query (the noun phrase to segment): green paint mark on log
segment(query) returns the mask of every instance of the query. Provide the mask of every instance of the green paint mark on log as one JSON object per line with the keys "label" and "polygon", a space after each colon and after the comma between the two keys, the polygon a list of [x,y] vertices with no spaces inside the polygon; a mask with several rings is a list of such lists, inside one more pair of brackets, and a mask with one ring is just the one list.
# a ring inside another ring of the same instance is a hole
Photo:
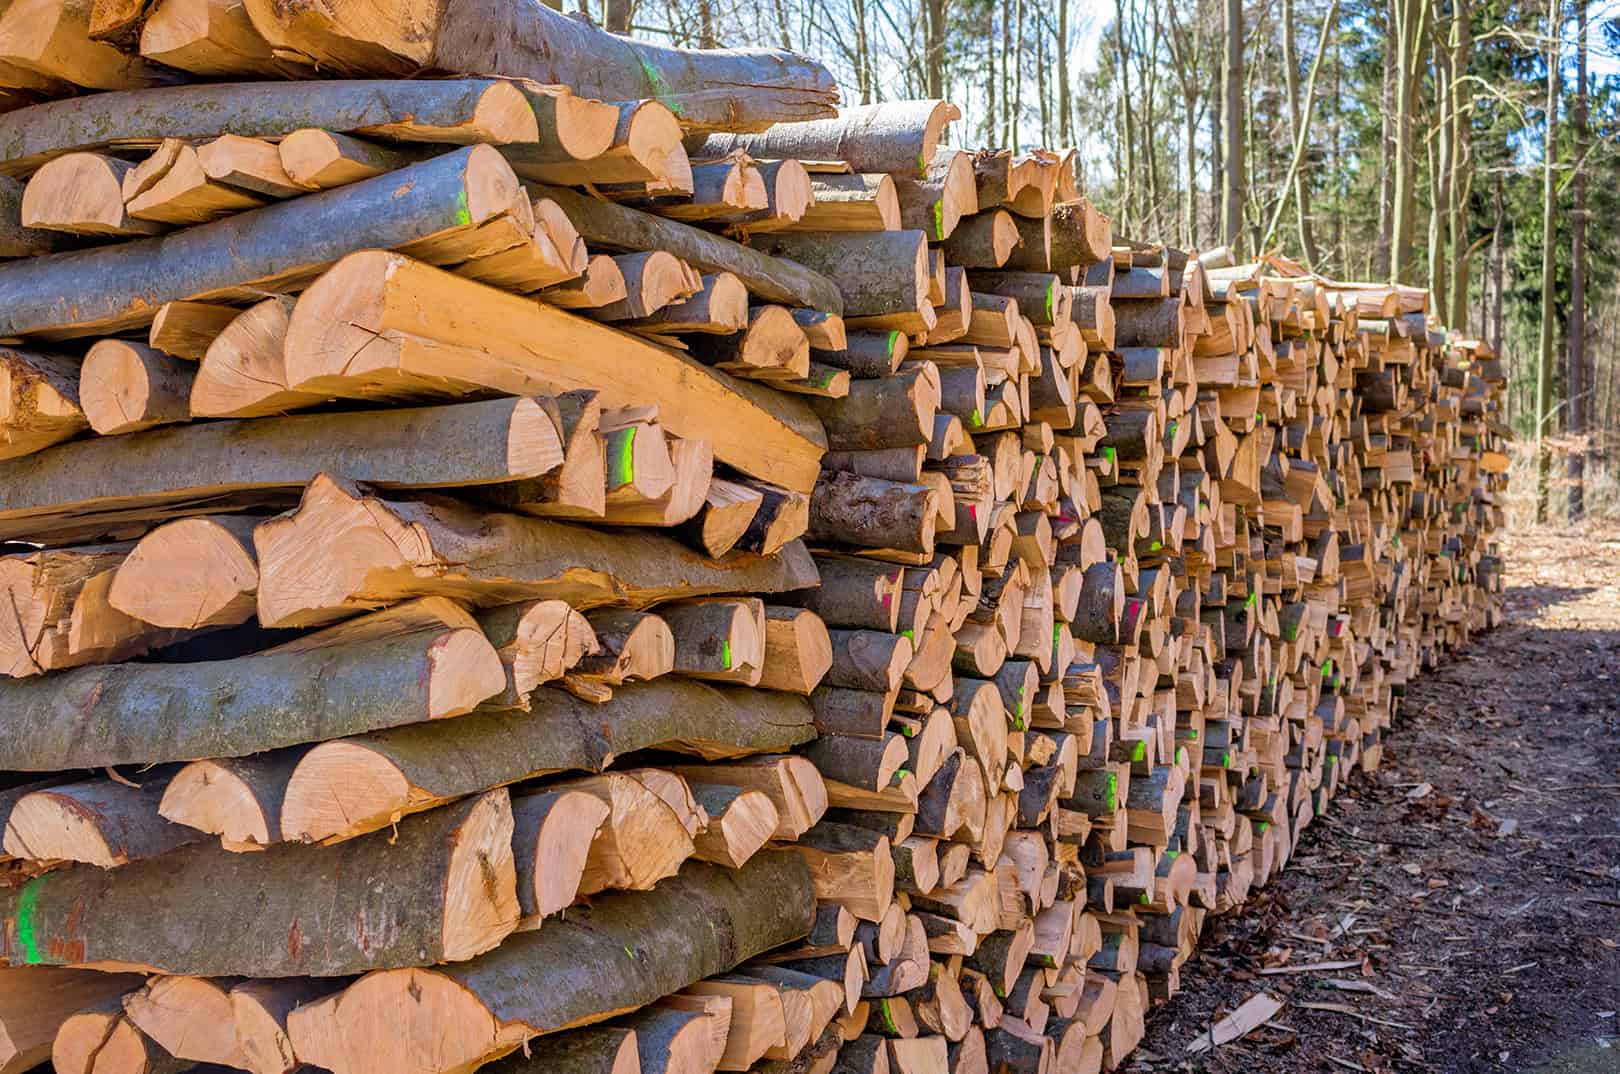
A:
{"label": "green paint mark on log", "polygon": [[1133,762],[1145,760],[1146,750],[1145,741],[1137,740],[1133,747],[1132,758]]}
{"label": "green paint mark on log", "polygon": [[978,428],[984,423],[979,409],[975,409],[970,416],[970,425],[974,428]]}
{"label": "green paint mark on log", "polygon": [[612,462],[612,472],[609,483],[615,488],[630,484],[634,479],[633,447],[636,431],[635,426],[630,426],[622,431],[623,435],[617,438],[616,448]]}
{"label": "green paint mark on log", "polygon": [[458,225],[467,226],[471,224],[472,220],[468,205],[467,195],[464,188],[457,197],[455,211],[455,219]]}
{"label": "green paint mark on log", "polygon": [[913,628],[907,628],[900,631],[901,635],[911,641],[915,642],[914,632]]}
{"label": "green paint mark on log", "polygon": [[1107,784],[1105,804],[1105,810],[1112,813],[1116,807],[1118,774],[1110,771],[1107,775]]}
{"label": "green paint mark on log", "polygon": [[897,344],[899,338],[901,334],[898,330],[890,330],[888,340],[887,356],[892,360]]}
{"label": "green paint mark on log", "polygon": [[1104,458],[1111,464],[1115,461],[1117,453],[1115,448],[1111,446],[1105,446],[1103,449]]}
{"label": "green paint mark on log", "polygon": [[42,960],[40,955],[33,917],[37,902],[39,889],[46,880],[46,875],[36,877],[25,885],[19,897],[16,912],[16,932],[24,964],[31,965],[39,964]]}
{"label": "green paint mark on log", "polygon": [[938,241],[943,241],[945,237],[943,222],[943,197],[939,200],[934,202],[933,207],[934,238]]}
{"label": "green paint mark on log", "polygon": [[889,1005],[887,999],[880,1001],[879,1010],[886,1028],[889,1032],[898,1036],[900,1032],[897,1027],[889,1010]]}
{"label": "green paint mark on log", "polygon": [[1244,606],[1245,609],[1251,609],[1257,604],[1257,592],[1251,591],[1248,595],[1245,601]]}
{"label": "green paint mark on log", "polygon": [[732,669],[732,660],[731,645],[729,639],[722,642],[722,654],[723,669],[728,671]]}
{"label": "green paint mark on log", "polygon": [[1162,541],[1155,540],[1150,543],[1150,552],[1156,552],[1162,550],[1163,546]]}
{"label": "green paint mark on log", "polygon": [[1055,298],[1058,282],[1054,279],[1049,285],[1046,291],[1045,300],[1045,319],[1048,324],[1052,323]]}

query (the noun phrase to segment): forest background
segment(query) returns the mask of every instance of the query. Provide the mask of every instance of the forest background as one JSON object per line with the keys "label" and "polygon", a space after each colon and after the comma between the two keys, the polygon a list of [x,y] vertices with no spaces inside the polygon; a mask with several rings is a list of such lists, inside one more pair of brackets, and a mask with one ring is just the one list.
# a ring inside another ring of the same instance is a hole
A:
{"label": "forest background", "polygon": [[967,148],[1078,148],[1081,190],[1114,220],[1116,235],[1201,250],[1228,244],[1243,258],[1277,250],[1331,279],[1405,281],[1430,287],[1432,311],[1452,329],[1493,344],[1509,374],[1509,414],[1522,447],[1516,511],[1546,522],[1620,509],[1620,0],[547,0],[574,5],[611,30],[684,45],[786,47],[821,59],[834,71],[846,103],[943,96],[962,108],[952,143]]}

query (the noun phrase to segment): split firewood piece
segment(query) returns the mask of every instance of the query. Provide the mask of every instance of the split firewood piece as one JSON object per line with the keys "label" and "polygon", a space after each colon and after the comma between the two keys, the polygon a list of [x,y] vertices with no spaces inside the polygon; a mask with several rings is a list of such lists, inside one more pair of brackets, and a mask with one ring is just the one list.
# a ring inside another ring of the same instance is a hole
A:
{"label": "split firewood piece", "polygon": [[970,269],[998,269],[1007,264],[1023,240],[1012,215],[1002,210],[994,209],[963,218],[942,246],[950,263]]}
{"label": "split firewood piece", "polygon": [[539,928],[542,920],[571,906],[582,893],[581,886],[601,835],[612,841],[619,826],[627,826],[626,813],[615,804],[623,797],[636,795],[633,787],[622,791],[617,798],[613,792],[617,782],[635,782],[626,776],[604,777],[613,787],[603,788],[566,784],[534,794],[519,796],[513,800],[514,838],[519,902],[523,916],[519,929]]}
{"label": "split firewood piece", "polygon": [[148,334],[148,345],[172,357],[201,362],[209,345],[242,312],[234,307],[205,302],[173,301],[162,305],[155,316]]}
{"label": "split firewood piece", "polygon": [[[495,651],[475,627],[430,627],[401,635],[347,642],[318,635],[301,640],[298,651],[276,651],[218,661],[183,664],[113,664],[78,668],[52,677],[0,681],[0,696],[19,713],[0,756],[8,770],[43,771],[248,755],[258,751],[401,724],[461,715],[504,688],[506,677]],[[380,694],[373,684],[385,675],[396,686]]]}
{"label": "split firewood piece", "polygon": [[830,685],[883,692],[888,692],[897,688],[912,661],[913,642],[904,635],[868,630],[831,629],[829,633],[833,659],[830,669],[824,681]]}
{"label": "split firewood piece", "polygon": [[[901,213],[901,227],[923,231],[931,242],[940,242],[949,238],[963,218],[977,211],[976,197],[970,179],[964,188],[959,172],[954,177],[948,168],[946,173],[925,179],[902,178],[896,181],[896,190]],[[965,162],[964,154],[952,154],[951,160]]]}
{"label": "split firewood piece", "polygon": [[706,221],[762,211],[768,208],[769,200],[764,176],[751,159],[740,153],[718,160],[693,164],[691,168],[693,187],[689,200],[652,205],[652,211],[669,218],[686,221]]}
{"label": "split firewood piece", "polygon": [[827,627],[815,613],[803,608],[768,605],[765,609],[765,628],[763,673],[758,685],[763,688],[809,695],[826,676],[835,658]]}
{"label": "split firewood piece", "polygon": [[[738,871],[694,862],[650,892],[613,894],[536,931],[516,934],[494,951],[466,964],[369,974],[339,995],[299,1008],[288,1020],[297,1055],[306,1062],[342,1074],[388,1069],[403,1074],[451,1074],[512,1050],[526,1038],[641,1006],[808,932],[813,916],[813,893],[803,864],[791,855],[764,852]],[[411,1042],[436,1039],[442,1046],[427,1052]],[[588,987],[579,986],[581,965],[589,967]],[[459,1027],[446,1037],[445,1026]]]}
{"label": "split firewood piece", "polygon": [[617,689],[610,700],[597,705],[555,690],[541,689],[532,700],[533,714],[513,711],[478,713],[460,719],[457,726],[422,724],[322,743],[300,758],[286,784],[280,811],[281,838],[334,842],[389,825],[399,817],[487,788],[564,770],[601,771],[619,754],[654,747],[715,759],[785,751],[812,738],[811,713],[803,700],[786,694],[711,687],[691,680],[667,677]]}
{"label": "split firewood piece", "polygon": [[814,349],[812,353],[813,360],[848,370],[854,377],[871,379],[886,377],[895,373],[908,353],[909,345],[907,335],[896,330],[880,332],[849,332],[845,348],[832,350]]}
{"label": "split firewood piece", "polygon": [[264,626],[316,625],[411,596],[440,594],[488,605],[527,599],[564,599],[578,609],[611,604],[646,606],[677,597],[736,591],[774,593],[815,584],[816,571],[800,545],[773,557],[737,556],[718,561],[697,555],[671,539],[655,534],[605,532],[517,515],[489,514],[450,500],[385,501],[322,475],[310,484],[298,509],[262,525],[254,534],[260,568],[259,617]]}
{"label": "split firewood piece", "polygon": [[[194,1066],[193,1061],[175,1058],[134,1025],[123,1009],[121,995],[88,1006],[64,1020],[57,1034],[50,1053],[53,1068],[63,1074],[177,1074]],[[130,989],[140,987],[138,978]]]}
{"label": "split firewood piece", "polygon": [[[455,397],[486,390],[509,392],[597,388],[606,406],[654,404],[664,427],[677,436],[710,441],[717,458],[746,472],[795,487],[811,484],[820,449],[818,431],[805,405],[735,381],[641,338],[454,276],[402,256],[375,250],[350,254],[301,296],[289,325],[285,347],[289,381],[295,389],[365,399]],[[581,361],[581,355],[615,355],[615,361]],[[422,318],[422,309],[443,311],[443,316]]]}
{"label": "split firewood piece", "polygon": [[626,99],[609,107],[613,128],[608,146],[587,158],[577,157],[565,146],[553,141],[512,144],[504,150],[517,173],[528,180],[565,185],[666,182],[686,158],[681,145],[682,131],[674,113],[657,99]]}
{"label": "split firewood piece", "polygon": [[4,825],[3,846],[5,854],[26,860],[81,862],[110,869],[159,855],[197,840],[202,833],[160,817],[157,807],[174,773],[160,769],[139,774],[140,786],[105,778],[89,779],[34,791],[17,798]]}
{"label": "split firewood piece", "polygon": [[804,332],[787,308],[767,305],[750,308],[746,327],[742,331],[728,335],[703,335],[689,341],[690,350],[698,360],[728,373],[751,379],[774,381],[807,376],[809,369],[809,344]]}
{"label": "split firewood piece", "polygon": [[294,1052],[287,1030],[287,1017],[297,1006],[318,1000],[339,990],[347,982],[343,979],[294,978],[246,980],[231,987],[228,994],[230,1009],[243,1066],[253,1074],[290,1074],[301,1065]]}
{"label": "split firewood piece", "polygon": [[900,609],[904,569],[890,564],[842,556],[818,556],[815,561],[821,581],[820,586],[795,596],[798,602],[817,613],[829,626],[895,632]]}
{"label": "split firewood piece", "polygon": [[86,354],[80,370],[80,403],[91,426],[98,434],[107,435],[134,432],[158,425],[191,420],[189,401],[195,368],[147,345],[129,340],[109,339],[96,342]]}
{"label": "split firewood piece", "polygon": [[703,600],[668,604],[659,607],[658,612],[670,628],[675,642],[674,673],[694,678],[756,686],[761,682],[765,655],[764,602],[756,598],[735,599],[711,598]]}
{"label": "split firewood piece", "polygon": [[107,598],[112,607],[126,615],[156,626],[189,631],[248,622],[255,615],[258,572],[252,542],[252,530],[262,519],[256,516],[218,515],[176,520],[155,528],[139,540],[115,568]]}
{"label": "split firewood piece", "polygon": [[747,290],[741,280],[729,271],[701,276],[702,288],[684,300],[669,303],[647,315],[626,320],[607,317],[604,310],[599,310],[592,316],[614,321],[618,327],[663,334],[697,333],[727,335],[742,331],[749,325],[749,310]]}
{"label": "split firewood piece", "polygon": [[920,313],[931,308],[928,298],[927,242],[921,231],[889,231],[872,233],[842,232],[784,232],[761,236],[758,248],[772,255],[789,258],[833,279],[842,296],[841,309],[833,310],[848,318]]}
{"label": "split firewood piece", "polygon": [[[97,438],[65,445],[39,459],[0,465],[0,474],[10,494],[0,514],[0,538],[24,537],[34,541],[86,540],[120,525],[142,528],[169,518],[194,512],[204,489],[213,509],[286,502],[319,473],[335,469],[394,488],[466,486],[532,481],[552,471],[563,461],[563,445],[548,401],[504,398],[460,405],[417,409],[285,417],[273,422],[192,423],[115,438]],[[355,453],[356,443],[368,444],[368,452]]]}
{"label": "split firewood piece", "polygon": [[797,222],[778,230],[830,232],[857,231],[891,231],[901,229],[901,212],[894,179],[887,173],[819,174],[810,177],[813,201]]}
{"label": "split firewood piece", "polygon": [[42,78],[49,84],[74,86],[92,90],[134,90],[171,84],[181,79],[174,73],[90,36],[90,0],[24,0],[9,7],[0,19],[0,62]]}
{"label": "split firewood piece", "polygon": [[801,162],[795,159],[753,161],[765,191],[765,205],[760,209],[718,218],[716,222],[724,222],[733,225],[729,230],[739,235],[780,229],[798,223],[814,203],[815,197],[810,174]]}
{"label": "split firewood piece", "polygon": [[594,632],[585,617],[562,600],[539,600],[501,606],[479,613],[476,621],[498,654],[506,671],[507,683],[505,691],[486,700],[485,706],[529,708],[528,695],[539,685],[559,679],[598,648]]}
{"label": "split firewood piece", "polygon": [[807,531],[809,523],[809,496],[797,491],[778,487],[765,482],[748,480],[743,483],[761,493],[759,506],[744,533],[737,543],[737,547],[745,551],[767,556],[775,555],[790,543],[798,540]]}
{"label": "split firewood piece", "polygon": [[300,128],[283,137],[277,147],[280,164],[288,177],[296,184],[307,189],[330,189],[367,179],[401,168],[421,158],[422,150],[407,147],[389,146],[318,128]]}
{"label": "split firewood piece", "polygon": [[483,1068],[491,1074],[643,1074],[639,1036],[634,1029],[616,1025],[597,1025],[549,1035],[528,1042],[526,1047]]}
{"label": "split firewood piece", "polygon": [[[590,266],[591,260],[583,242],[567,221],[547,198],[533,202],[534,222],[516,245],[471,258],[452,266],[451,270],[457,275],[521,294],[530,294],[580,278]],[[447,260],[430,258],[434,263],[447,264]],[[544,219],[545,214],[556,219]]]}
{"label": "split firewood piece", "polygon": [[131,974],[113,974],[45,967],[19,967],[0,970],[0,1074],[20,1074],[52,1058],[53,1043],[60,1028],[80,1012],[119,1000],[124,993],[140,986],[141,978]]}
{"label": "split firewood piece", "polygon": [[45,163],[28,181],[22,196],[20,218],[25,227],[89,236],[122,237],[154,235],[167,230],[160,222],[136,219],[127,212],[122,193],[123,180],[136,169],[134,164],[123,159],[96,153],[80,152],[67,154]]}
{"label": "split firewood piece", "polygon": [[849,371],[812,361],[805,376],[792,379],[775,381],[773,385],[779,390],[797,394],[830,399],[844,398],[848,395],[851,378]]}
{"label": "split firewood piece", "polygon": [[184,636],[136,621],[110,605],[109,592],[114,571],[131,549],[128,544],[118,543],[59,550],[43,549],[0,557],[0,585],[14,610],[4,629],[0,629],[0,674],[18,677],[37,675],[50,670],[131,659]]}
{"label": "split firewood piece", "polygon": [[787,1022],[782,994],[774,984],[732,975],[725,975],[697,982],[682,992],[680,997],[722,998],[730,1002],[730,1022],[725,1046],[715,1068],[722,1071],[748,1071],[773,1048],[781,1049],[787,1041]]}
{"label": "split firewood piece", "polygon": [[0,172],[16,177],[30,175],[48,160],[67,152],[136,144],[154,145],[166,138],[205,140],[229,132],[248,137],[278,137],[307,126],[403,141],[458,144],[533,141],[541,134],[535,110],[521,89],[499,79],[283,82],[269,95],[260,84],[219,83],[137,91],[115,97],[95,94],[49,102],[28,116],[0,115]]}
{"label": "split firewood piece", "polygon": [[[54,873],[50,884],[0,898],[0,910],[13,937],[19,913],[28,915],[41,959],[54,963],[126,963],[179,975],[339,976],[375,969],[470,958],[500,943],[517,924],[519,914],[512,851],[512,816],[505,790],[462,801],[403,822],[397,830],[329,848],[278,847],[256,854],[232,854],[211,846],[191,846],[111,872],[82,866]],[[130,925],[143,919],[136,907],[178,916],[181,903],[190,929],[158,932]],[[381,934],[365,923],[385,920],[399,923]]]}
{"label": "split firewood piece", "polygon": [[245,76],[281,78],[296,64],[274,55],[271,45],[256,31],[241,0],[159,0],[150,10],[140,31],[140,52],[143,57],[202,77],[241,79]]}
{"label": "split firewood piece", "polygon": [[231,979],[213,980],[197,976],[154,976],[141,988],[125,996],[123,1002],[126,1016],[144,1034],[177,1059],[245,1068],[248,1063],[235,1034],[235,1021],[230,999],[230,990],[237,982]]}
{"label": "split firewood piece", "polygon": [[839,313],[844,312],[838,286],[829,278],[796,262],[776,258],[692,226],[556,187],[531,187],[533,191],[557,202],[592,249],[600,247],[630,250],[666,250],[702,273],[731,272],[744,282],[750,293],[766,301]]}
{"label": "split firewood piece", "polygon": [[615,258],[606,254],[589,255],[587,263],[576,278],[546,286],[539,294],[539,298],[548,304],[564,309],[597,309],[625,299],[628,293],[627,283]]}
{"label": "split firewood piece", "polygon": [[880,738],[872,739],[834,734],[822,734],[803,754],[814,763],[824,779],[867,791],[880,792],[890,786],[896,774],[907,763],[908,755],[905,739],[900,734],[888,733]]}
{"label": "split firewood piece", "polygon": [[836,542],[859,547],[896,550],[932,556],[939,511],[937,490],[927,485],[898,483],[844,472],[824,473],[811,498],[809,536],[813,542]]}
{"label": "split firewood piece", "polygon": [[307,749],[301,746],[243,757],[196,761],[182,767],[172,778],[158,806],[158,814],[171,821],[219,837],[225,850],[248,853],[282,841],[281,810],[288,782]]}
{"label": "split firewood piece", "polygon": [[6,388],[0,396],[0,460],[29,455],[81,433],[90,427],[79,400],[80,361],[64,356],[0,347],[0,375]]}
{"label": "split firewood piece", "polygon": [[664,251],[649,251],[614,256],[626,288],[626,297],[592,310],[589,315],[594,319],[611,322],[647,318],[661,310],[694,294],[699,283],[696,273],[677,258]]}
{"label": "split firewood piece", "polygon": [[612,609],[593,611],[586,617],[597,638],[597,650],[583,657],[574,668],[573,673],[614,687],[628,681],[646,681],[670,673],[674,665],[674,637],[665,621],[654,613]]}
{"label": "split firewood piece", "polygon": [[170,138],[144,162],[126,174],[123,183],[123,194],[129,215],[134,218],[183,227],[203,223],[267,204],[263,198],[212,180],[202,166],[197,149],[181,141]]}
{"label": "split firewood piece", "polygon": [[915,100],[841,108],[837,117],[780,125],[758,134],[711,135],[703,145],[702,156],[719,156],[737,149],[757,158],[792,158],[802,160],[845,160],[856,172],[887,173],[917,178],[925,177],[946,125],[961,115],[955,106],[943,100]]}
{"label": "split firewood piece", "polygon": [[1023,241],[1003,265],[1008,269],[1023,271],[1052,272],[1067,276],[1094,263],[1107,261],[1111,257],[1112,224],[1087,201],[1082,200],[1056,205],[1050,214],[1034,219],[1022,216],[1011,217]]}
{"label": "split firewood piece", "polygon": [[208,179],[212,182],[247,191],[272,199],[295,197],[308,192],[309,187],[293,179],[282,166],[279,147],[269,140],[226,134],[196,148],[197,160]]}
{"label": "split firewood piece", "polygon": [[824,820],[802,834],[791,849],[803,857],[810,869],[817,899],[840,904],[863,921],[881,921],[893,898],[894,866],[888,837],[882,833]]}
{"label": "split firewood piece", "polygon": [[766,757],[727,763],[698,766],[672,766],[671,770],[685,778],[696,793],[706,786],[737,786],[759,790],[768,796],[776,808],[778,817],[774,838],[792,842],[821,819],[828,806],[824,782],[815,767],[802,756]]}
{"label": "split firewood piece", "polygon": [[760,490],[746,484],[712,476],[704,502],[696,514],[680,528],[679,535],[683,541],[713,558],[720,558],[737,546],[759,511],[764,495]]}
{"label": "split firewood piece", "polygon": [[[165,236],[22,262],[10,269],[2,289],[6,310],[0,329],[5,335],[68,338],[145,326],[162,303],[179,299],[236,301],[259,296],[265,289],[303,283],[359,244],[382,248],[406,246],[428,238],[445,242],[509,211],[518,193],[516,178],[494,147],[475,145],[340,189],[285,201]],[[334,213],[349,223],[342,229],[327,225]]]}
{"label": "split firewood piece", "polygon": [[694,838],[694,858],[735,869],[740,868],[774,836],[779,824],[778,811],[768,795],[759,790],[714,784],[694,785],[690,791],[709,818],[708,826]]}
{"label": "split firewood piece", "polygon": [[932,363],[917,362],[892,377],[852,382],[850,396],[840,400],[815,401],[812,405],[826,428],[829,448],[835,451],[871,450],[927,444],[932,437],[935,414],[941,401],[941,380]]}
{"label": "split firewood piece", "polygon": [[642,1052],[643,1072],[714,1072],[723,1055],[729,1035],[733,1010],[730,998],[725,996],[675,993],[621,1020],[620,1024],[635,1031]]}

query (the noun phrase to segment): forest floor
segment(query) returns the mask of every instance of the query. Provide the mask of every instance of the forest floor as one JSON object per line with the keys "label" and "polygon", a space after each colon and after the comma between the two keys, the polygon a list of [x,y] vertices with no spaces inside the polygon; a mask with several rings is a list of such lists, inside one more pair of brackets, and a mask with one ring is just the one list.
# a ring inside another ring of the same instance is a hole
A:
{"label": "forest floor", "polygon": [[[1358,777],[1308,830],[1285,872],[1235,914],[1208,921],[1198,953],[1182,968],[1180,995],[1150,1014],[1147,1036],[1124,1069],[1134,1072],[1198,1071],[1266,1074],[1302,1072],[1594,1074],[1620,1072],[1620,525],[1590,523],[1576,530],[1511,533],[1504,541],[1507,564],[1506,622],[1409,688],[1377,773]],[[1285,1004],[1269,1022],[1233,1043],[1190,1057],[1186,1047],[1217,1020],[1263,990]],[[1350,964],[1342,968],[1304,969],[1322,962]]]}

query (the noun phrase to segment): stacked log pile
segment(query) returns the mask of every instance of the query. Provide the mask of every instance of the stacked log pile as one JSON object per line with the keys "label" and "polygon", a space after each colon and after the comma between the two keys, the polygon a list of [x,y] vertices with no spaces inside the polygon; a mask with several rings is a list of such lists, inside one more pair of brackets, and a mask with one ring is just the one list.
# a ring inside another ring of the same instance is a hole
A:
{"label": "stacked log pile", "polygon": [[1072,153],[951,149],[947,101],[839,108],[825,69],[784,52],[674,50],[615,38],[537,5],[496,0],[379,17],[372,5],[159,0],[150,6],[32,0],[0,14],[0,286],[0,541],[10,616],[0,630],[0,1074],[52,1061],[60,1074],[167,1074],[201,1063],[278,1074],[306,1065],[343,1074],[738,1071],[1068,1074],[1118,1066],[1140,1038],[1145,1011],[1174,992],[1208,914],[1234,910],[1278,869],[1354,769],[1374,769],[1406,681],[1498,618],[1502,376],[1488,349],[1432,323],[1421,290],[1325,280],[1278,256],[1251,263],[1124,240],[1076,189]]}

